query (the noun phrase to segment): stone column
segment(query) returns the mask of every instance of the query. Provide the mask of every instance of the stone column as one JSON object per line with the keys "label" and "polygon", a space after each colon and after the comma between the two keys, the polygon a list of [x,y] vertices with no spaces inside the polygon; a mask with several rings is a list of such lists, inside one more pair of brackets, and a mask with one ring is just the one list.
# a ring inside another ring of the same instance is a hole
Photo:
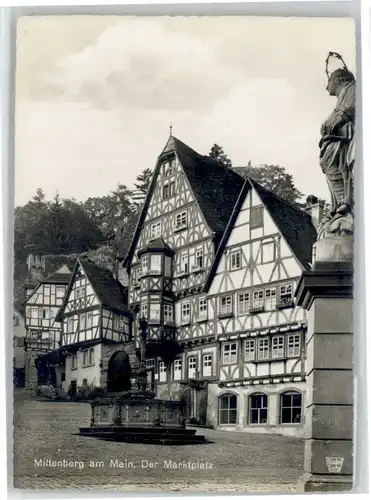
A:
{"label": "stone column", "polygon": [[305,413],[307,436],[305,443],[305,457],[304,474],[299,487],[305,491],[347,491],[352,489],[353,473],[353,308],[353,238],[349,236],[332,236],[318,241],[313,248],[313,270],[303,273],[296,292],[297,304],[308,311],[307,353],[306,367],[307,393]]}

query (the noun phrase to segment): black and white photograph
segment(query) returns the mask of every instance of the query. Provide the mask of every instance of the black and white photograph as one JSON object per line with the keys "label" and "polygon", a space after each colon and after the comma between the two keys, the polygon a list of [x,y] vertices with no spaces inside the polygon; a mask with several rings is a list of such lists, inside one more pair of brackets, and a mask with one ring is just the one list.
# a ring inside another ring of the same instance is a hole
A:
{"label": "black and white photograph", "polygon": [[13,481],[15,489],[166,493],[286,493],[351,491],[353,486],[354,377],[353,362],[353,292],[356,154],[356,28],[353,18],[221,16],[36,15],[20,17],[17,22],[14,103],[14,186],[13,389]]}

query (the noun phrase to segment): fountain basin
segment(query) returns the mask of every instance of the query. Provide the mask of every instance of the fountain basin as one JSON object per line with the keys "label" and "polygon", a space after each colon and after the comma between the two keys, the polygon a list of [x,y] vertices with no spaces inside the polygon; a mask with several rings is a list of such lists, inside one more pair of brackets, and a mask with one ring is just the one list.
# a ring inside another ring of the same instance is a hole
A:
{"label": "fountain basin", "polygon": [[126,393],[108,394],[90,402],[91,408],[91,418],[90,427],[80,427],[79,435],[108,440],[160,444],[193,444],[206,442],[204,436],[197,435],[195,430],[186,429],[183,407],[181,401],[163,400],[155,399],[153,393],[147,392],[135,392],[131,391]]}

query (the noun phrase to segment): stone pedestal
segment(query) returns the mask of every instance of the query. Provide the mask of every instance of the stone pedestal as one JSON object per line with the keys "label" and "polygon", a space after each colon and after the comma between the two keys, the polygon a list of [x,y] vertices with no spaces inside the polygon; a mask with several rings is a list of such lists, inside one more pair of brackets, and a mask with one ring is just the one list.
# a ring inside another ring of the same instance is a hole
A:
{"label": "stone pedestal", "polygon": [[303,273],[296,292],[297,304],[308,311],[307,355],[306,370],[308,392],[306,412],[307,438],[305,444],[305,473],[301,481],[301,489],[305,491],[348,491],[352,489],[353,477],[353,299],[353,240],[351,236],[335,236],[318,241],[313,247],[313,270]]}

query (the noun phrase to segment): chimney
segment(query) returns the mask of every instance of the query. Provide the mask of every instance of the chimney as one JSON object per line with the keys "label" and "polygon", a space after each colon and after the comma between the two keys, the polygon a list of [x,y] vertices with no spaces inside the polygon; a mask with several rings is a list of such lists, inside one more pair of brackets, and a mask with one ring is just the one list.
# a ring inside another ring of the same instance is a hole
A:
{"label": "chimney", "polygon": [[323,200],[319,200],[316,196],[312,195],[309,195],[306,200],[306,202],[305,211],[311,216],[313,225],[317,229],[322,219],[324,206],[324,202]]}

